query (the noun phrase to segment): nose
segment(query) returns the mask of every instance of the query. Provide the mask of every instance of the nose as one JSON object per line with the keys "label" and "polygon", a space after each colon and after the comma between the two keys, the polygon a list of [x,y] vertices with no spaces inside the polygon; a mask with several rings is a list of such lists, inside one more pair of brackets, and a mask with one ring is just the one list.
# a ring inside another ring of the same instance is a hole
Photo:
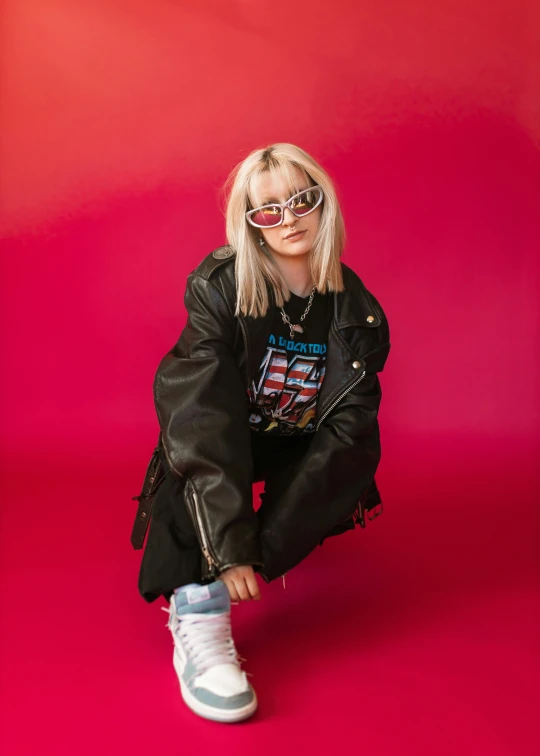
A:
{"label": "nose", "polygon": [[297,218],[287,206],[284,210],[283,225],[288,225],[288,226],[296,224]]}

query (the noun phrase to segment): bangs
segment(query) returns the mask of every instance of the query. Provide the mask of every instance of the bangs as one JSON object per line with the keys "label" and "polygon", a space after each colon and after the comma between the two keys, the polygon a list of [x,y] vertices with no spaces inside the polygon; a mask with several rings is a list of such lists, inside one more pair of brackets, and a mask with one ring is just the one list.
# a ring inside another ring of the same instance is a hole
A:
{"label": "bangs", "polygon": [[[283,181],[287,188],[287,197],[293,196],[314,183],[304,168],[287,160],[282,160],[273,156],[264,164],[257,167],[248,178],[247,185],[247,210],[256,208],[266,204],[272,204],[267,201],[263,201],[263,193],[261,189],[261,177],[268,172],[271,176]],[[296,174],[296,169],[299,169],[303,176],[299,184]]]}

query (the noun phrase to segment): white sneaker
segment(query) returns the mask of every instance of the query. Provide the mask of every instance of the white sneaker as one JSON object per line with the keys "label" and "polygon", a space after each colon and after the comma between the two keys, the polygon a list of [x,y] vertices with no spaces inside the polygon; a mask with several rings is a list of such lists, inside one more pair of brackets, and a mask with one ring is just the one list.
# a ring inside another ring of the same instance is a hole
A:
{"label": "white sneaker", "polygon": [[183,698],[188,707],[202,717],[222,722],[238,722],[251,716],[257,710],[257,696],[240,665],[241,660],[236,650],[231,633],[230,610],[230,596],[226,586],[220,579],[207,585],[191,584],[177,589],[171,597],[169,608],[161,607],[170,614],[167,625],[171,631],[174,642],[173,664],[177,673]]}

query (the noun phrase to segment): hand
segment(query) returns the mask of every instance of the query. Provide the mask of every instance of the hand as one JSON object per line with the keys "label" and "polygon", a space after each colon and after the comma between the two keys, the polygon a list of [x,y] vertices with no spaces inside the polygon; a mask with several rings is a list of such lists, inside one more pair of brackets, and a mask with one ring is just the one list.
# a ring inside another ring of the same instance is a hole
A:
{"label": "hand", "polygon": [[260,594],[254,571],[251,565],[235,566],[224,571],[219,575],[219,579],[223,581],[227,587],[232,601],[248,601],[252,599],[260,600]]}

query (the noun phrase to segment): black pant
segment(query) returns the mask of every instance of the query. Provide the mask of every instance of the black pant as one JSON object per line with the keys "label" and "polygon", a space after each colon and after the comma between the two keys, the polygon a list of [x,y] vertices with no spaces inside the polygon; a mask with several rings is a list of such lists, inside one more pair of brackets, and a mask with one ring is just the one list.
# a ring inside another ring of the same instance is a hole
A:
{"label": "black pant", "polygon": [[[201,583],[203,558],[191,517],[185,506],[183,493],[184,481],[170,470],[163,453],[162,461],[166,476],[156,493],[148,537],[141,565],[138,584],[139,592],[146,601],[151,602],[163,595],[168,601],[175,588],[194,582]],[[261,495],[261,505],[257,513],[260,519],[269,508],[278,504],[281,493],[297,472],[312,439],[312,434],[296,437],[288,437],[275,439],[261,438],[260,434],[252,432],[252,450],[254,466],[254,482],[265,480],[264,491]]]}

